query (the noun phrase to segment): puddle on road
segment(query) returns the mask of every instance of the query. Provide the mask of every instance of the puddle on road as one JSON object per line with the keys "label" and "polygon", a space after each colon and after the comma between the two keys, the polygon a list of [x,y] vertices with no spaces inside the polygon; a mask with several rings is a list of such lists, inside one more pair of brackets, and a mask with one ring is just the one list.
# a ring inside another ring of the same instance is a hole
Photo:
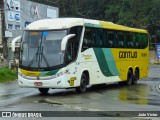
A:
{"label": "puddle on road", "polygon": [[150,77],[140,80],[142,81],[143,80],[156,81],[160,81],[160,78],[156,77]]}
{"label": "puddle on road", "polygon": [[[154,82],[153,83],[155,84],[149,84],[151,83],[145,84],[143,82],[136,85],[130,86],[126,86],[110,85],[103,87],[102,86],[97,88],[91,89],[89,89],[84,93],[80,95],[78,95],[73,91],[64,92],[55,94],[52,94],[46,97],[48,98],[55,101],[50,102],[53,104],[60,104],[60,105],[67,104],[71,105],[72,104],[91,104],[95,102],[96,101],[101,101],[102,103],[107,101],[108,102],[113,101],[113,103],[116,101],[118,101],[122,103],[134,104],[145,105],[156,105],[160,106],[160,92],[159,85]],[[53,99],[52,97],[54,96],[55,98]],[[65,96],[65,99],[62,98]],[[45,101],[40,101],[43,102],[47,102]],[[89,100],[90,102],[90,103],[88,102]],[[100,99],[102,100],[99,100]],[[58,103],[57,102],[58,100]]]}
{"label": "puddle on road", "polygon": [[19,98],[24,96],[26,93],[30,93],[31,92],[25,92],[25,93],[21,92],[13,93],[13,91],[9,92],[5,92],[7,93],[0,95],[0,100],[1,100],[5,99],[3,100],[8,99],[18,97],[19,97]]}
{"label": "puddle on road", "polygon": [[[143,105],[159,105],[160,107],[160,85],[155,81],[152,82],[151,79],[148,83],[148,79],[147,81],[143,81],[136,85],[130,86],[120,86],[116,84],[115,85],[111,85],[96,87],[90,89],[90,88],[84,93],[80,95],[76,95],[78,94],[74,92],[76,91],[69,91],[61,92],[63,91],[56,93],[48,95],[47,98],[52,99],[53,95],[55,97],[54,100],[56,101],[61,100],[58,102],[69,104],[71,102],[75,104],[80,104],[82,103],[87,104],[91,104],[87,102],[89,101],[93,101],[91,102],[98,101],[99,101],[99,98],[101,98],[101,102],[105,102],[107,101],[102,99],[107,99],[108,102],[113,101],[118,101],[122,103],[136,104]],[[69,102],[65,103],[67,102],[65,101],[71,101]],[[65,99],[62,98],[65,96]],[[109,96],[111,97],[108,97]]]}
{"label": "puddle on road", "polygon": [[119,94],[119,100],[123,102],[129,103],[140,104],[148,104],[148,100],[146,99],[148,95],[148,91],[147,89],[149,88],[145,85],[138,85],[134,87],[134,86],[127,87],[120,89]]}
{"label": "puddle on road", "polygon": [[11,98],[13,95],[11,94],[5,94],[7,95],[2,95],[0,96],[0,100]]}
{"label": "puddle on road", "polygon": [[0,100],[3,100],[12,98],[19,97],[21,95],[23,95],[23,93],[20,93],[16,94],[8,94],[0,95]]}
{"label": "puddle on road", "polygon": [[156,85],[153,84],[152,86],[152,84],[148,86],[148,85],[143,84],[139,84],[135,86],[125,87],[121,89],[120,88],[119,95],[119,99],[117,100],[121,100],[120,101],[125,103],[140,104],[152,105],[156,105],[160,106],[160,85],[156,84]]}
{"label": "puddle on road", "polygon": [[[84,109],[89,109],[90,106],[95,106],[95,108],[102,108],[106,109],[104,104],[106,104],[106,102],[110,104],[118,103],[119,104],[123,103],[124,104],[128,104],[147,105],[151,105],[160,106],[160,87],[157,81],[146,80],[142,81],[137,84],[138,85],[128,86],[120,86],[116,84],[109,85],[105,86],[99,86],[97,89],[96,87],[92,88],[88,88],[86,92],[82,94],[78,94],[73,90],[55,90],[47,95],[43,96],[45,95],[38,94],[38,92],[34,92],[30,93],[32,91],[30,90],[28,91],[30,94],[26,96],[19,95],[21,96],[21,101],[25,102],[29,102],[36,101],[39,103],[48,103],[61,106],[66,105],[70,107],[84,106],[88,106],[83,108]],[[0,96],[0,99],[6,99],[14,96],[18,96],[18,94],[6,93],[8,94]],[[48,100],[52,100],[53,101],[48,101]],[[76,109],[80,108],[78,107],[79,108],[74,108]],[[19,92],[22,93],[24,92]]]}

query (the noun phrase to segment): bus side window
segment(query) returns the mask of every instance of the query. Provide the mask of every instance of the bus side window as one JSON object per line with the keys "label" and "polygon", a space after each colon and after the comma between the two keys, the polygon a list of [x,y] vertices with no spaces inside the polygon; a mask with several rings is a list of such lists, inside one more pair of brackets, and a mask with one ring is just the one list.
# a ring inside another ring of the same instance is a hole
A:
{"label": "bus side window", "polygon": [[142,37],[142,48],[146,48],[148,44],[148,38],[147,34],[142,33],[141,35]]}
{"label": "bus side window", "polygon": [[117,48],[118,46],[118,38],[117,31],[114,31],[114,48]]}
{"label": "bus side window", "polygon": [[138,48],[139,47],[139,43],[137,35],[137,33],[133,33],[132,40],[133,38],[134,44],[134,48]]}
{"label": "bus side window", "polygon": [[137,37],[137,33],[132,33],[132,35],[131,39],[133,43],[133,48],[139,48],[139,42]]}
{"label": "bus side window", "polygon": [[142,43],[142,37],[140,33],[136,33],[137,35],[137,39],[139,46],[138,46],[140,49],[143,48]]}
{"label": "bus side window", "polygon": [[114,47],[114,33],[110,31],[109,30],[107,36],[108,44],[108,48],[110,48]]}
{"label": "bus side window", "polygon": [[123,32],[117,32],[118,45],[119,48],[123,48],[124,46],[124,42],[125,44],[124,40],[124,36]]}
{"label": "bus side window", "polygon": [[94,40],[94,47],[102,47],[103,43],[104,39],[103,41],[104,37],[103,39],[103,29],[95,29],[94,31],[95,35]]}
{"label": "bus side window", "polygon": [[73,47],[73,38],[71,38],[68,42],[67,44],[66,55],[67,62],[69,62],[73,60],[73,49],[72,51]]}
{"label": "bus side window", "polygon": [[132,40],[132,34],[128,32],[126,32],[125,36],[126,34],[127,47],[128,48],[133,48],[134,46],[134,44]]}
{"label": "bus side window", "polygon": [[69,62],[70,62],[76,59],[78,52],[78,51],[80,40],[82,29],[82,27],[80,26],[75,26],[77,27],[72,27],[70,30],[70,34],[75,34],[75,36],[68,41],[66,51],[66,55],[65,58],[66,56],[66,61]]}
{"label": "bus side window", "polygon": [[82,47],[82,51],[81,49],[82,52],[89,48],[93,46],[93,39],[92,41],[93,37],[93,32],[92,28],[90,28],[86,27],[84,35],[84,37]]}
{"label": "bus side window", "polygon": [[109,46],[108,41],[108,32],[105,28],[103,34],[104,32],[104,47],[107,48]]}

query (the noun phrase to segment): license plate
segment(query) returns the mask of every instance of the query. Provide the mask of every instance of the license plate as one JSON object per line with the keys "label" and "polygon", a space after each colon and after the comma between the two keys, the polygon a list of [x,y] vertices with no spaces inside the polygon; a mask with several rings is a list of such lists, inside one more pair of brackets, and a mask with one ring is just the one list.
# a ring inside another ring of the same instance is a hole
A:
{"label": "license plate", "polygon": [[34,82],[34,85],[37,86],[42,86],[42,82]]}

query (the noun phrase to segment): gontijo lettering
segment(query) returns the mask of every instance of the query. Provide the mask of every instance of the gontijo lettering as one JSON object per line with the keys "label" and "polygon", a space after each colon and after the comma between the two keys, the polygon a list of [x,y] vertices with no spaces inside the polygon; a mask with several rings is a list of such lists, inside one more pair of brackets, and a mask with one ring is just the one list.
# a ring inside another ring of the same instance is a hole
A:
{"label": "gontijo lettering", "polygon": [[137,58],[137,52],[135,51],[136,52],[128,51],[120,51],[119,54],[119,58]]}

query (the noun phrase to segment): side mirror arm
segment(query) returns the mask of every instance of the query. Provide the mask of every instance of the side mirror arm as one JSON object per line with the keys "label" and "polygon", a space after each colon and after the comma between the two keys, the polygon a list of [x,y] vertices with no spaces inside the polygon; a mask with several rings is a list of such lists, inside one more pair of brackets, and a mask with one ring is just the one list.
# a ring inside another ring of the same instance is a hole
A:
{"label": "side mirror arm", "polygon": [[61,51],[64,52],[66,48],[67,43],[69,39],[75,36],[75,34],[70,34],[66,36],[62,39],[61,47]]}

